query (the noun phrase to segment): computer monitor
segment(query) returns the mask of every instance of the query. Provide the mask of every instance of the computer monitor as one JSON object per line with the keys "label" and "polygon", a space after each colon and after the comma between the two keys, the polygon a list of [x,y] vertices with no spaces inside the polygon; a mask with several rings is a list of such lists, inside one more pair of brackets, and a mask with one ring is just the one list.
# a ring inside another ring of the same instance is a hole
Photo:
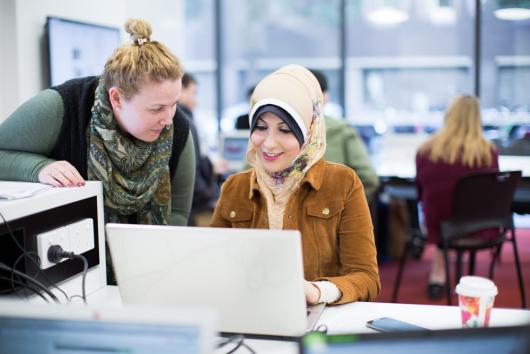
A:
{"label": "computer monitor", "polygon": [[310,333],[303,338],[300,353],[305,354],[344,354],[348,353],[365,354],[399,354],[418,353],[441,354],[451,353],[466,354],[525,354],[530,353],[530,326],[518,326],[514,327],[501,327],[466,329],[457,329],[430,331],[414,331],[386,333],[325,335],[321,333]]}
{"label": "computer monitor", "polygon": [[0,305],[0,353],[16,353],[20,354],[45,353],[53,354],[72,353],[121,353],[202,354],[211,353],[214,348],[214,325],[215,319],[211,311],[170,308],[138,307],[108,308],[87,307],[75,305],[48,305],[1,300]]}
{"label": "computer monitor", "polygon": [[246,155],[248,144],[249,136],[250,132],[247,130],[238,130],[236,131],[223,132],[221,136],[221,154],[224,159],[228,161],[229,165],[230,172],[238,172],[242,170],[246,160]]}
{"label": "computer monitor", "polygon": [[47,41],[49,82],[50,86],[55,86],[73,78],[95,75],[99,75],[103,72],[104,65],[107,59],[120,44],[120,28],[92,24],[83,22],[74,21],[62,18],[49,16],[47,20],[45,33]]}

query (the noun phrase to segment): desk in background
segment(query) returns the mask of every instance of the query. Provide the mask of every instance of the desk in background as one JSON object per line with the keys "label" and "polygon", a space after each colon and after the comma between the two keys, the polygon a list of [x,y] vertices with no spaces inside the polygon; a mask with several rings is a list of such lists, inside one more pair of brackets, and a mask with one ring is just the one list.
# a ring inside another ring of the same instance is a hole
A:
{"label": "desk in background", "polygon": [[[378,176],[380,176],[383,186],[383,192],[395,198],[407,200],[417,200],[417,192],[414,181],[416,171],[415,166],[415,154],[408,151],[398,156],[391,154],[387,156],[380,155],[374,158],[375,165]],[[530,214],[530,156],[515,156],[499,155],[499,169],[502,171],[521,170],[523,178],[518,185],[514,197],[514,211],[521,214]]]}

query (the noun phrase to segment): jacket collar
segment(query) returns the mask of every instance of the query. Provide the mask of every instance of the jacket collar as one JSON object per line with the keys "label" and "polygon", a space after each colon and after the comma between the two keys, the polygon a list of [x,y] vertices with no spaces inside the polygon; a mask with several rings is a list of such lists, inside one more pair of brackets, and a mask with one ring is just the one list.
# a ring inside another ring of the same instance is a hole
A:
{"label": "jacket collar", "polygon": [[[311,167],[305,176],[302,180],[301,185],[308,184],[315,190],[318,191],[321,187],[324,175],[325,163],[324,159],[321,159]],[[252,199],[255,194],[259,194],[260,188],[257,182],[256,173],[253,168],[250,177],[250,182],[249,199]]]}

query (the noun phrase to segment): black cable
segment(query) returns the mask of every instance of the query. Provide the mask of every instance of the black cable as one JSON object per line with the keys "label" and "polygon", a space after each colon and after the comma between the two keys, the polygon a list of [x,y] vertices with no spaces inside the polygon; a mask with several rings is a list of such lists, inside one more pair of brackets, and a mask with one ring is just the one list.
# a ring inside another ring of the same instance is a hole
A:
{"label": "black cable", "polygon": [[[16,270],[17,266],[21,259],[23,259],[27,252],[28,251],[24,251],[15,261],[13,264],[12,268]],[[38,271],[32,277],[36,279],[39,274],[40,266],[40,259],[37,254],[37,259],[38,263],[37,267]],[[14,281],[15,273],[11,271],[11,284],[13,291],[14,289]],[[24,295],[27,299],[28,295],[25,291],[27,289],[24,289]],[[20,281],[20,277],[18,277],[19,279]],[[28,258],[32,259],[29,257],[28,257]],[[18,292],[17,295],[18,297]]]}
{"label": "black cable", "polygon": [[[17,247],[18,247],[24,254],[25,250],[18,241],[14,235],[6,219],[2,213],[0,211],[0,217],[1,217],[8,232],[8,233]],[[14,284],[14,274],[12,271],[11,276],[11,286],[15,294],[20,297],[20,296],[16,290]],[[12,269],[13,269],[17,266],[13,265]],[[27,298],[27,293],[26,296]]]}
{"label": "black cable", "polygon": [[20,245],[20,244],[16,238],[11,230],[7,221],[3,214],[0,211],[0,217],[1,217],[8,232],[11,237],[18,248],[23,252],[27,251]]}
{"label": "black cable", "polygon": [[43,291],[55,301],[55,302],[60,303],[56,296],[43,284],[37,280],[19,271],[0,262],[0,269],[10,272],[13,272],[26,280],[31,282]]}
{"label": "black cable", "polygon": [[234,342],[237,338],[236,346],[231,350],[226,353],[227,354],[231,354],[233,353],[241,347],[243,343],[244,339],[244,337],[242,336],[235,336],[234,338]]}
{"label": "black cable", "polygon": [[243,342],[242,345],[244,347],[252,354],[256,354],[256,352],[247,344]]}
{"label": "black cable", "polygon": [[74,259],[78,259],[82,260],[83,264],[82,289],[82,297],[85,304],[86,304],[86,278],[88,267],[88,262],[84,256],[76,254],[72,252],[64,251],[60,245],[53,245],[48,248],[47,257],[50,262],[57,263],[61,261],[62,259],[67,258],[72,260]]}
{"label": "black cable", "polygon": [[[40,258],[37,253],[30,251],[26,251],[21,255],[19,256],[15,262],[14,261],[13,267],[15,270],[17,265],[24,256],[27,256],[36,265],[37,269],[36,273],[33,276],[36,280],[38,276],[42,276],[49,286],[50,286],[56,289],[62,293],[65,297],[67,302],[69,301],[69,298],[66,292],[49,280],[49,279],[43,271],[40,266],[41,264]],[[32,256],[36,258],[36,260],[31,257]]]}
{"label": "black cable", "polygon": [[82,255],[78,255],[76,254],[72,257],[75,258],[82,260],[83,264],[82,286],[82,297],[83,301],[85,304],[87,303],[86,298],[86,279],[88,268],[88,263],[87,258]]}
{"label": "black cable", "polygon": [[225,354],[229,354],[233,353],[242,347],[246,348],[251,354],[255,354],[255,351],[248,345],[244,342],[245,338],[243,335],[237,335],[230,337],[221,342],[217,345],[217,348],[221,348],[224,346],[235,342],[237,345]]}
{"label": "black cable", "polygon": [[217,348],[221,348],[226,345],[232,343],[237,340],[242,340],[240,339],[244,336],[240,335],[235,335],[233,336],[232,336],[222,340],[217,346]]}
{"label": "black cable", "polygon": [[[40,262],[40,257],[34,252],[30,252],[26,251],[24,247],[19,243],[11,229],[4,215],[0,211],[0,217],[1,217],[8,232],[8,233],[17,247],[21,250],[22,254],[17,259],[13,265],[12,269],[16,269],[16,266],[20,260],[25,254],[29,254],[33,253],[37,259],[37,261],[31,257],[27,257],[31,260],[38,270],[36,274],[33,278],[35,278],[41,273]],[[58,290],[63,293],[68,302],[68,295],[64,291],[54,284],[49,280],[44,272],[42,272],[43,277],[47,282],[49,284]],[[12,273],[11,278],[14,279],[14,273]],[[14,288],[13,283],[11,283],[13,290]]]}
{"label": "black cable", "polygon": [[[28,284],[25,283],[21,281],[11,279],[11,278],[0,276],[0,277],[1,280],[5,280],[12,281],[20,286],[21,287],[26,288],[32,291],[37,295],[47,302],[49,302],[49,300],[36,289]],[[14,291],[16,292],[17,290],[15,289]]]}
{"label": "black cable", "polygon": [[3,270],[19,275],[19,276],[35,285],[43,291],[51,298],[56,302],[59,303],[59,301],[55,295],[43,284],[37,280],[26,274],[19,271],[0,262],[0,269]]}

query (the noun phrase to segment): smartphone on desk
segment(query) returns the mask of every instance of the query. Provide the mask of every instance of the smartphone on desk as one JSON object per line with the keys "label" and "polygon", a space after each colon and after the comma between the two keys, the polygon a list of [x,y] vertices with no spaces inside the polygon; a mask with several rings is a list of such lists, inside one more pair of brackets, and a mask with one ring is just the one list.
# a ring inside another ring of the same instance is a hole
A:
{"label": "smartphone on desk", "polygon": [[368,321],[366,324],[369,328],[382,332],[388,332],[411,331],[428,331],[428,329],[423,327],[399,320],[387,317],[383,317]]}

